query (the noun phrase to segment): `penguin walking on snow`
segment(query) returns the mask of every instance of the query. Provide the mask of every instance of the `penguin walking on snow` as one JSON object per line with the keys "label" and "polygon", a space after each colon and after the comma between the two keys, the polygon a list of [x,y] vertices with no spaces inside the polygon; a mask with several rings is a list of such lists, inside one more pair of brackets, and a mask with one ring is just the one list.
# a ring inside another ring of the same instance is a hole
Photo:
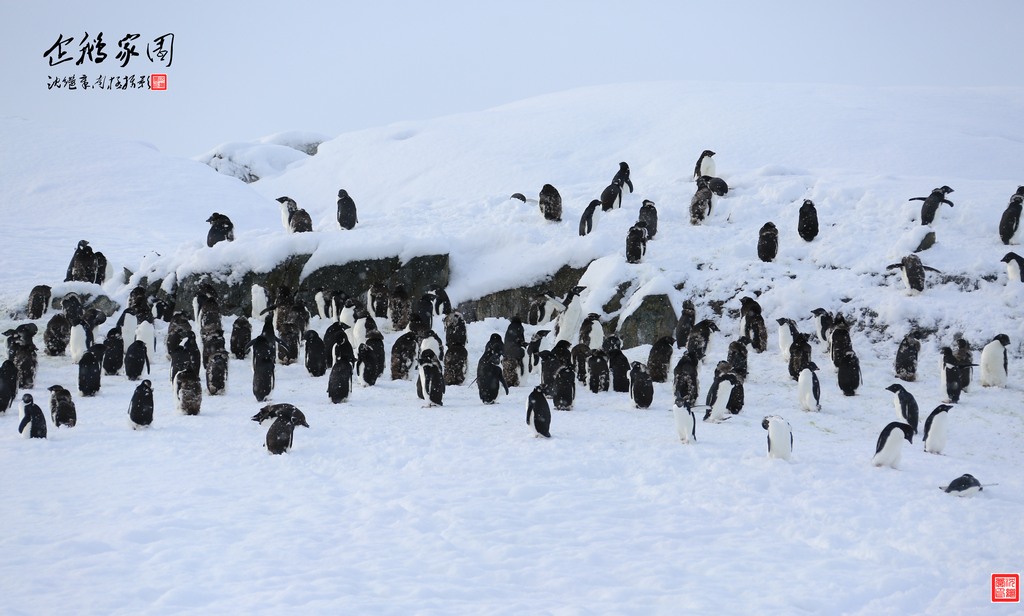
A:
{"label": "penguin walking on snow", "polygon": [[212,247],[216,244],[223,241],[230,242],[234,240],[234,233],[233,224],[229,217],[219,213],[215,212],[206,220],[211,226],[208,232],[207,239],[207,246]]}
{"label": "penguin walking on snow", "polygon": [[626,262],[630,264],[637,264],[641,262],[646,251],[647,234],[645,229],[637,225],[633,225],[627,233],[625,246]]}
{"label": "penguin walking on snow", "polygon": [[778,251],[778,231],[773,222],[767,222],[760,228],[757,249],[758,258],[763,262],[772,262],[776,258]]}
{"label": "penguin walking on snow", "polygon": [[1007,272],[1007,285],[1019,282],[1024,282],[1024,258],[1014,252],[1008,252],[1000,261],[1006,264]]}
{"label": "penguin walking on snow", "polygon": [[773,415],[764,417],[762,423],[762,427],[767,431],[768,457],[778,459],[789,460],[791,456],[793,445],[793,438],[791,426],[785,419],[777,415]]}
{"label": "penguin walking on snow", "polygon": [[19,424],[18,431],[25,438],[47,438],[47,429],[45,416],[39,406],[35,404],[31,395],[26,393],[22,398],[22,418]]}
{"label": "penguin walking on snow", "polygon": [[923,265],[919,257],[915,254],[911,254],[902,258],[900,263],[889,264],[886,268],[888,270],[897,269],[901,270],[903,280],[909,295],[914,295],[923,291],[925,287],[925,271],[940,272],[937,269]]}
{"label": "penguin walking on snow", "polygon": [[918,361],[918,357],[921,345],[914,332],[910,332],[904,336],[898,347],[894,363],[894,370],[896,378],[904,381],[911,382],[916,381],[916,373]]}
{"label": "penguin walking on snow", "polygon": [[855,395],[857,389],[862,382],[862,376],[858,357],[853,350],[849,350],[838,357],[837,364],[837,374],[838,384],[844,395],[849,396]]}
{"label": "penguin walking on snow", "polygon": [[551,437],[550,431],[551,413],[547,400],[538,385],[529,395],[527,403],[527,409],[526,422],[536,431],[536,436]]}
{"label": "penguin walking on snow", "polygon": [[612,183],[619,181],[623,186],[628,187],[630,193],[633,193],[634,188],[630,178],[630,168],[626,162],[620,162],[618,171],[616,173],[613,177]]}
{"label": "penguin walking on snow", "polygon": [[602,211],[610,211],[621,207],[623,187],[623,181],[616,179],[602,191],[600,200]]}
{"label": "penguin walking on snow", "polygon": [[553,186],[549,184],[545,184],[540,191],[538,203],[541,212],[545,220],[556,222],[560,222],[562,214],[562,199],[557,189]]}
{"label": "penguin walking on snow", "polygon": [[337,210],[337,218],[340,228],[347,230],[351,230],[358,222],[356,206],[353,199],[349,195],[346,190],[342,189],[338,191]]}
{"label": "penguin walking on snow", "polygon": [[980,358],[980,382],[983,387],[1006,387],[1008,374],[1008,355],[1006,350],[1010,343],[1009,337],[1005,334],[999,334],[983,348]]}
{"label": "penguin walking on snow", "polygon": [[328,381],[327,393],[329,398],[333,404],[338,404],[346,401],[352,389],[353,375],[353,362],[346,357],[341,357],[336,359],[332,367]]}
{"label": "penguin walking on snow", "polygon": [[418,397],[428,401],[428,406],[443,406],[443,396],[445,392],[445,385],[442,366],[436,354],[430,349],[425,349],[421,354],[419,360],[419,376],[416,384]]}
{"label": "penguin walking on snow", "polygon": [[695,165],[693,179],[696,180],[702,176],[715,176],[716,167],[715,162],[712,157],[717,153],[710,150],[704,150],[700,155]]}
{"label": "penguin walking on snow", "polygon": [[144,428],[150,426],[153,420],[154,405],[152,387],[150,380],[144,379],[136,388],[130,401],[128,413],[130,421],[134,429]]}
{"label": "penguin walking on snow", "polygon": [[945,346],[940,351],[942,354],[940,378],[941,376],[942,385],[948,397],[947,402],[954,403],[958,403],[963,387],[962,377],[964,365],[958,362],[951,347]]}
{"label": "penguin walking on snow", "polygon": [[678,399],[673,406],[673,412],[677,433],[682,443],[687,444],[696,442],[695,431],[696,422],[694,413],[691,406]]}
{"label": "penguin walking on snow", "polygon": [[924,441],[924,450],[929,453],[941,454],[947,442],[948,430],[948,413],[953,407],[947,404],[940,404],[930,413],[925,422],[923,439]]}
{"label": "penguin walking on snow", "polygon": [[820,383],[816,373],[818,366],[812,361],[806,364],[799,374],[797,390],[801,408],[806,411],[813,411],[817,412],[821,410],[820,397]]}
{"label": "penguin walking on snow", "polygon": [[877,467],[887,466],[895,469],[899,465],[901,457],[903,439],[913,444],[913,436],[914,432],[911,426],[902,422],[891,422],[881,431],[876,444],[876,452],[872,459],[872,464]]}
{"label": "penguin walking on snow", "polygon": [[798,221],[798,233],[801,238],[807,242],[813,241],[816,237],[819,231],[818,217],[815,205],[810,199],[804,200],[799,210]]}
{"label": "penguin walking on snow", "polygon": [[918,197],[910,198],[909,201],[922,201],[921,218],[921,224],[926,226],[932,224],[938,209],[941,204],[948,204],[951,208],[955,205],[945,196],[955,191],[951,188],[945,185],[932,190],[928,197]]}
{"label": "penguin walking on snow", "polygon": [[265,442],[265,446],[270,454],[275,455],[284,454],[292,448],[294,430],[296,426],[310,427],[303,413],[296,407],[290,404],[276,404],[263,407],[254,419],[262,423],[263,419],[256,419],[262,417],[269,418],[273,417],[274,421],[268,430]]}
{"label": "penguin walking on snow", "polygon": [[1011,198],[1009,203],[1001,216],[999,226],[999,235],[1003,244],[1008,245],[1019,243],[1018,233],[1020,228],[1020,222],[1022,211],[1022,205],[1024,205],[1024,196],[1015,193]]}
{"label": "penguin walking on snow", "polygon": [[579,225],[579,235],[582,237],[587,235],[594,229],[594,215],[598,207],[601,207],[601,201],[595,199],[590,202],[583,212]]}
{"label": "penguin walking on snow", "polygon": [[631,367],[629,381],[629,390],[630,396],[636,408],[643,409],[649,408],[653,402],[654,388],[653,381],[645,365],[639,362],[633,361]]}
{"label": "penguin walking on snow", "polygon": [[901,385],[894,383],[884,389],[893,393],[894,397],[893,402],[898,416],[907,424],[912,428],[914,434],[918,434],[919,416],[919,408],[914,396]]}
{"label": "penguin walking on snow", "polygon": [[711,214],[713,194],[703,176],[697,179],[697,190],[691,199],[690,208],[690,221],[691,225],[699,225]]}
{"label": "penguin walking on snow", "polygon": [[61,426],[74,427],[77,423],[77,414],[75,404],[70,391],[59,385],[54,385],[48,388],[51,393],[50,405],[51,417],[54,427],[58,428]]}

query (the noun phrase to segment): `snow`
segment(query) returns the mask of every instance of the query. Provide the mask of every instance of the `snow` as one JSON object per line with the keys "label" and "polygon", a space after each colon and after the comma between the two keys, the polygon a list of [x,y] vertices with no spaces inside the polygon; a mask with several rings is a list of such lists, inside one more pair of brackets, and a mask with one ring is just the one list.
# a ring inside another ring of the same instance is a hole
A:
{"label": "snow", "polygon": [[[586,266],[582,311],[599,311],[623,281],[632,284],[618,316],[628,315],[648,293],[667,293],[676,308],[688,297],[722,328],[700,373],[702,400],[728,342],[736,337],[739,297],[757,295],[773,342],[776,317],[791,317],[807,333],[817,306],[849,315],[865,381],[855,397],[843,397],[816,337],[812,343],[822,385],[822,412],[804,413],[778,352],[751,353],[744,412],[719,425],[698,422],[696,444],[681,445],[671,414],[671,384],[657,384],[652,409],[635,410],[626,394],[578,392],[573,412],[553,412],[551,440],[533,438],[525,422],[526,397],[540,377],[535,373],[492,406],[480,405],[475,386],[449,387],[443,408],[423,408],[412,381],[382,380],[334,406],[326,398],[326,377],[310,378],[301,365],[279,366],[272,401],[296,404],[310,421],[286,456],[267,456],[246,362],[231,359],[228,395],[205,398],[197,418],[175,413],[161,326],[152,376],[157,408],[152,428],[133,432],[125,414],[135,383],[108,376],[94,399],[79,396],[71,359],[42,357],[33,395],[45,410],[54,382],[73,390],[80,424],[38,441],[20,439],[13,410],[0,416],[0,464],[9,469],[0,488],[9,528],[0,537],[0,594],[11,613],[49,613],[74,605],[82,613],[276,612],[443,613],[979,613],[989,605],[989,574],[1021,570],[1022,536],[1021,369],[1024,323],[1018,317],[1024,285],[1007,285],[996,223],[1022,177],[1024,98],[1020,89],[863,88],[665,82],[594,87],[520,101],[492,109],[343,134],[284,164],[278,148],[303,139],[274,138],[232,149],[274,172],[250,185],[222,175],[202,163],[163,155],[147,144],[89,137],[19,119],[0,118],[0,203],[8,238],[0,244],[2,330],[18,322],[31,286],[50,283],[57,294],[96,287],[61,281],[77,240],[85,239],[135,277],[110,281],[101,290],[122,303],[140,275],[172,281],[193,272],[267,271],[290,253],[312,254],[304,273],[337,260],[449,253],[453,303],[542,280],[563,265]],[[890,385],[896,345],[912,325],[934,331],[922,344],[917,382],[907,384],[925,415],[941,402],[937,351],[961,331],[977,351],[999,332],[1011,338],[1008,388],[973,387],[949,413],[950,437],[943,456],[905,442],[899,471],[871,467],[875,440],[892,416]],[[933,223],[937,245],[919,254],[930,271],[926,291],[911,297],[888,266],[917,246],[923,234],[916,197],[944,184],[956,189]],[[710,146],[731,189],[700,228],[689,225],[690,172],[699,152]],[[622,210],[597,213],[594,233],[578,238],[578,216],[611,179],[621,160],[629,162],[636,192],[625,195]],[[641,264],[625,264],[624,237],[645,197],[657,203],[660,227]],[[763,417],[778,414],[793,426],[792,460],[768,459]],[[275,198],[288,194],[313,216],[314,233],[286,235]],[[515,191],[533,198],[546,182],[563,195],[563,222],[545,222],[534,204],[509,199]],[[507,319],[488,319],[469,325],[470,375],[490,333],[504,333]],[[822,233],[810,244],[796,236],[797,209],[805,198],[816,202]],[[236,241],[205,247],[206,218],[216,210],[235,221]],[[756,260],[757,229],[771,219],[780,229],[779,257],[771,264]],[[342,232],[334,219],[337,189],[347,188],[359,208],[359,226]],[[967,471],[989,486],[973,499],[954,498],[937,489]],[[647,361],[646,345],[625,350],[629,360]]]}

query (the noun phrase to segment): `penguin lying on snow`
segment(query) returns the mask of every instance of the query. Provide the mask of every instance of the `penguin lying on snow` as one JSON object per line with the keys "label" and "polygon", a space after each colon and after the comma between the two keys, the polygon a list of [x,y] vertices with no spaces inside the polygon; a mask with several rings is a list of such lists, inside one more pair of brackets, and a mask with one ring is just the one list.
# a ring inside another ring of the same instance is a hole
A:
{"label": "penguin lying on snow", "polygon": [[965,474],[953,480],[946,487],[940,487],[943,491],[949,494],[953,494],[960,497],[972,496],[983,490],[983,485],[973,476],[969,474]]}

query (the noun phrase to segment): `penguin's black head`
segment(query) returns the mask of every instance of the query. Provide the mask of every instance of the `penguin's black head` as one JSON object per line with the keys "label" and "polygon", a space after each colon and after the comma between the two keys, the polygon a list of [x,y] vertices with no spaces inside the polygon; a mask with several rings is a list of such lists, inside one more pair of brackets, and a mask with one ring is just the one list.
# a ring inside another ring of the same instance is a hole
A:
{"label": "penguin's black head", "polygon": [[771,420],[776,416],[765,416],[761,424],[763,429],[768,430]]}
{"label": "penguin's black head", "polygon": [[1024,195],[1015,194],[1011,197],[1010,202],[1011,205],[1021,205],[1024,201]]}
{"label": "penguin's black head", "polygon": [[1001,260],[1000,262],[1007,263],[1011,261],[1015,261],[1019,263],[1023,260],[1021,256],[1014,252],[1008,252]]}
{"label": "penguin's black head", "polygon": [[1019,186],[1015,192],[1015,196],[1024,196],[1024,186]]}
{"label": "penguin's black head", "polygon": [[146,379],[140,383],[139,387],[146,390],[151,390],[152,388],[152,384],[150,380]]}
{"label": "penguin's black head", "polygon": [[948,194],[954,192],[954,191],[951,187],[944,185],[939,189],[939,190],[946,194]]}
{"label": "penguin's black head", "polygon": [[47,390],[55,393],[63,389],[63,387],[59,385],[53,385],[49,387],[48,386]]}
{"label": "penguin's black head", "polygon": [[806,206],[811,206],[813,207],[815,205],[812,200],[808,199],[806,199],[803,201],[803,205]]}
{"label": "penguin's black head", "polygon": [[993,338],[998,341],[1005,347],[1009,346],[1010,342],[1008,335],[1000,333]]}
{"label": "penguin's black head", "polygon": [[339,198],[343,198],[348,197],[348,192],[344,189],[340,189],[338,192],[338,196]]}
{"label": "penguin's black head", "polygon": [[650,200],[646,199],[642,201],[642,205],[645,206],[651,206],[651,207],[655,206],[655,203]]}
{"label": "penguin's black head", "polygon": [[912,444],[913,442],[914,428],[907,424],[900,424],[900,429],[903,429],[904,436],[907,441]]}
{"label": "penguin's black head", "polygon": [[702,157],[710,157],[715,156],[716,152],[709,150],[704,150],[702,153]]}
{"label": "penguin's black head", "polygon": [[83,248],[88,247],[89,243],[88,241],[83,239],[78,242],[77,247],[79,248]]}
{"label": "penguin's black head", "polygon": [[897,393],[901,391],[904,391],[904,387],[902,385],[894,383],[885,388],[888,392]]}
{"label": "penguin's black head", "polygon": [[293,408],[291,411],[290,421],[293,425],[306,427],[308,428],[310,427],[303,413],[297,408]]}
{"label": "penguin's black head", "polygon": [[33,403],[33,398],[31,394],[24,394],[22,398],[22,400],[24,404],[28,405]]}
{"label": "penguin's black head", "polygon": [[[524,203],[526,202],[526,196],[521,193],[518,193],[518,192],[511,195],[510,199],[514,199],[519,200]],[[599,200],[598,203],[600,203]]]}
{"label": "penguin's black head", "polygon": [[812,360],[803,366],[807,369],[812,370],[810,371],[815,371],[819,370],[819,368]]}
{"label": "penguin's black head", "polygon": [[946,412],[950,411],[953,407],[952,405],[946,404],[940,404],[932,411]]}
{"label": "penguin's black head", "polygon": [[629,170],[629,167],[627,163],[625,162],[620,162],[620,170],[627,171]]}

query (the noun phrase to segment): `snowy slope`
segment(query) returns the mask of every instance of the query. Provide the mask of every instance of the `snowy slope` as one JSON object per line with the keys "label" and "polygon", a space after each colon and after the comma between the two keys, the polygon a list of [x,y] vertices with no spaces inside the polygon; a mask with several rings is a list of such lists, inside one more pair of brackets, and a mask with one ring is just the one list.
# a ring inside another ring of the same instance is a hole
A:
{"label": "snowy slope", "polygon": [[[696,445],[680,445],[672,422],[670,385],[658,385],[651,410],[635,410],[625,394],[579,392],[574,411],[554,414],[551,441],[533,439],[525,426],[525,400],[538,375],[493,406],[480,405],[475,386],[450,387],[443,408],[422,408],[411,381],[382,381],[335,407],[326,399],[326,377],[311,379],[300,365],[280,367],[273,401],[298,404],[309,420],[288,456],[266,456],[246,363],[232,359],[229,395],[206,398],[198,418],[175,413],[162,342],[153,371],[158,410],[151,430],[131,431],[124,414],[135,384],[107,376],[97,398],[80,398],[70,358],[42,358],[34,395],[45,411],[50,383],[73,389],[81,423],[38,442],[19,439],[15,408],[0,417],[0,463],[10,470],[0,490],[10,529],[1,536],[0,594],[12,614],[55,612],[72,605],[84,613],[274,612],[445,613],[980,613],[988,609],[988,575],[1022,568],[1021,389],[1021,285],[1008,286],[996,226],[1009,195],[1022,183],[1024,92],[658,83],[590,88],[514,103],[495,109],[341,135],[274,175],[246,185],[195,162],[167,157],[142,144],[97,140],[11,119],[0,121],[0,209],[13,224],[0,249],[5,330],[33,284],[59,285],[76,242],[84,237],[121,267],[158,276],[237,267],[267,269],[290,251],[314,252],[313,262],[447,250],[452,256],[451,298],[456,302],[540,279],[565,263],[594,264],[584,277],[586,310],[600,307],[617,283],[696,302],[698,318],[714,318],[721,328],[701,373],[701,399],[737,328],[738,297],[758,294],[769,326],[769,351],[752,356],[744,412],[723,424],[698,424]],[[912,322],[939,332],[923,342],[918,382],[909,384],[925,415],[943,399],[937,371],[938,349],[960,331],[978,348],[998,332],[1011,336],[1011,386],[1005,389],[972,388],[951,413],[952,434],[944,456],[923,453],[919,437],[905,447],[900,471],[870,466],[878,432],[895,417],[889,392],[896,343]],[[774,319],[785,315],[810,332],[810,310],[819,306],[852,314],[865,380],[856,397],[843,397],[819,344],[813,358],[822,366],[823,412],[803,413],[775,344]],[[919,203],[906,201],[945,183],[956,190],[933,224],[939,242],[920,257],[941,272],[923,294],[909,297],[885,267],[910,251],[920,238]],[[732,190],[699,228],[688,222],[692,166],[699,151],[711,147]],[[575,233],[580,213],[611,179],[620,161],[629,161],[636,190],[585,239]],[[657,202],[662,224],[641,265],[626,265],[623,239],[643,198]],[[790,463],[766,458],[761,418],[777,412],[793,425],[796,452]],[[508,199],[514,191],[535,198],[544,182],[559,188],[566,208],[562,223],[544,223],[534,205]],[[286,237],[274,198],[287,194],[312,213],[316,233]],[[809,245],[796,236],[797,207],[808,197],[817,203],[823,232]],[[935,488],[968,471],[992,486],[974,499],[952,498]],[[206,218],[216,210],[235,220],[237,241],[205,248]],[[757,229],[770,219],[780,227],[780,258],[767,265],[756,258]],[[359,226],[342,233],[333,218],[337,189],[346,188],[359,206]],[[508,321],[490,318],[469,328],[471,364],[492,332],[504,333]],[[130,286],[114,280],[103,290],[122,300]],[[630,359],[646,361],[648,346],[627,350]],[[726,301],[724,316],[714,314],[709,301]]]}

